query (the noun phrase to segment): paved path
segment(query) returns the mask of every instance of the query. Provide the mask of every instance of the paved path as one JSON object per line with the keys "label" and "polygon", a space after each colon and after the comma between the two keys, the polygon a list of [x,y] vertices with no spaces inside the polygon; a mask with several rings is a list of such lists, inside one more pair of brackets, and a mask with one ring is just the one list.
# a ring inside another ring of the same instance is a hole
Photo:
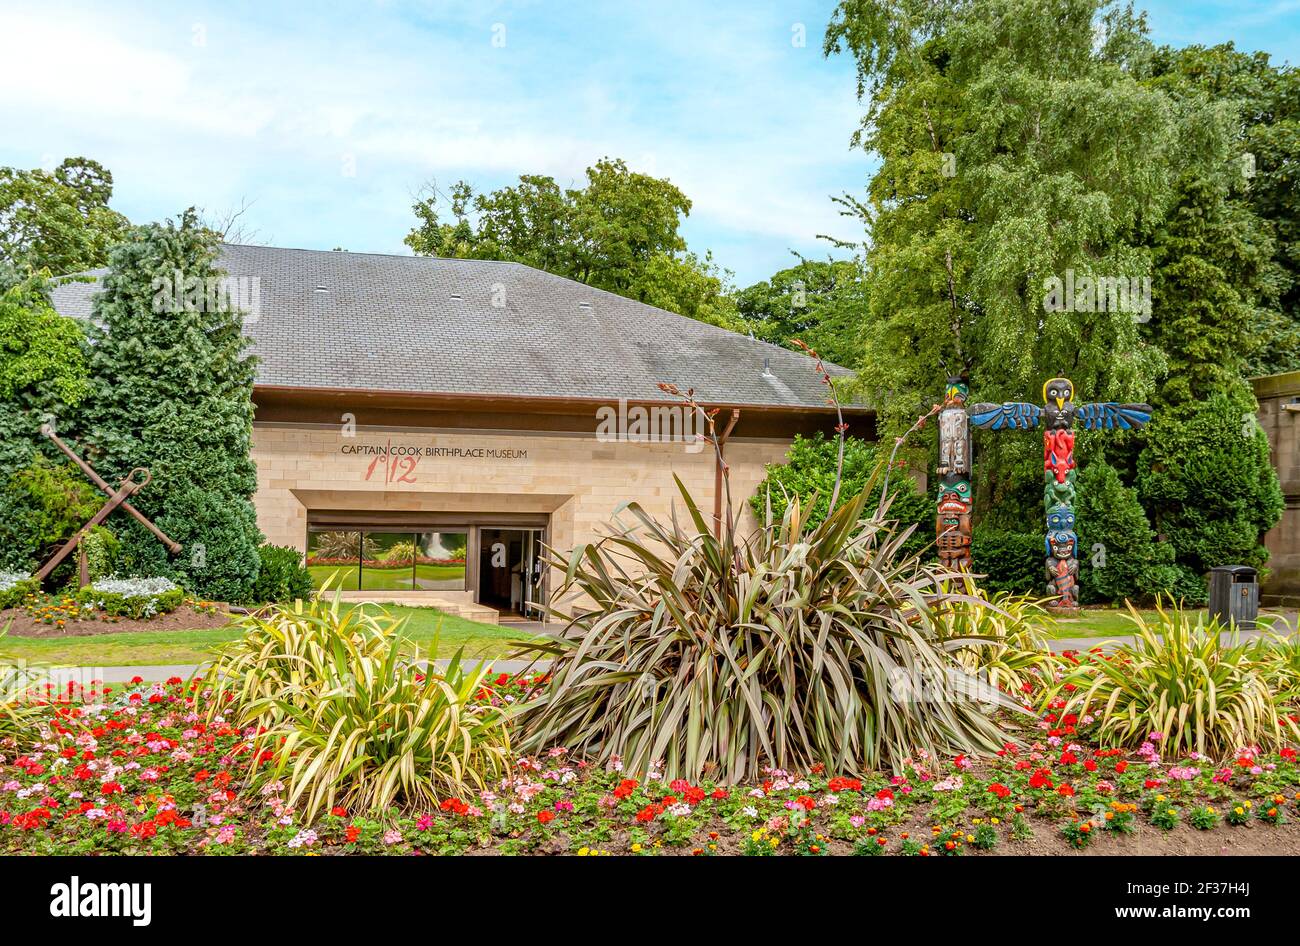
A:
{"label": "paved path", "polygon": [[[1058,653],[1067,650],[1088,650],[1099,646],[1106,649],[1135,641],[1134,635],[1122,635],[1061,638],[1050,639],[1048,645],[1051,650]],[[1273,624],[1274,633],[1291,638],[1297,636],[1297,612],[1281,612]],[[1264,630],[1243,630],[1236,635],[1236,640],[1244,642],[1258,638],[1264,634]]]}
{"label": "paved path", "polygon": [[[174,677],[187,678],[199,669],[199,665],[140,665],[136,666],[88,667],[48,667],[48,675],[52,681],[61,686],[70,681],[76,681],[88,687],[92,680],[107,683],[126,683],[137,677],[147,681],[164,681]],[[488,662],[494,672],[519,673],[531,665],[526,660],[492,660]],[[447,659],[439,659],[436,663],[446,666]]]}

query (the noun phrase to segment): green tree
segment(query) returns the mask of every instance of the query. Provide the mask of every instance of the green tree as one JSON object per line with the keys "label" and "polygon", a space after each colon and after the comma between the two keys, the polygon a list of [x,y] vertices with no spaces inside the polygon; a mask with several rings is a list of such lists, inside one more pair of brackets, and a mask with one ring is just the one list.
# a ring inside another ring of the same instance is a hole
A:
{"label": "green tree", "polygon": [[1158,542],[1134,489],[1123,486],[1116,470],[1104,461],[1094,460],[1079,471],[1077,479],[1079,498],[1077,509],[1081,590],[1085,601],[1117,603],[1127,600],[1143,602],[1166,590],[1178,594],[1180,576],[1173,567],[1175,549],[1171,544]]}
{"label": "green tree", "polygon": [[1238,382],[1232,390],[1217,393],[1188,409],[1172,409],[1156,413],[1138,463],[1138,491],[1156,531],[1175,548],[1180,588],[1204,588],[1204,575],[1212,566],[1238,564],[1262,567],[1269,557],[1262,536],[1279,520],[1284,503],[1276,474],[1269,463],[1269,444],[1256,419],[1257,404],[1246,382]]}
{"label": "green tree", "polygon": [[59,315],[51,306],[48,283],[43,277],[34,275],[23,278],[0,293],[0,483],[29,464],[43,442],[38,427],[80,402],[89,386],[82,326]]}
{"label": "green tree", "polygon": [[1230,148],[1218,165],[1205,165],[1181,181],[1175,205],[1155,236],[1155,311],[1153,338],[1172,358],[1171,372],[1160,393],[1161,399],[1175,404],[1227,385],[1238,376],[1300,368],[1300,229],[1294,169],[1300,158],[1300,79],[1293,68],[1271,66],[1267,55],[1239,53],[1230,43],[1213,47],[1161,48],[1153,58],[1151,83],[1197,111],[1207,99],[1232,109],[1235,119]]}
{"label": "green tree", "polygon": [[[766,476],[750,499],[751,508],[761,523],[766,513],[766,505],[770,501],[774,518],[780,521],[793,497],[799,497],[804,520],[814,525],[825,519],[834,487],[838,454],[838,441],[818,433],[810,437],[798,435],[787,453],[785,463],[766,465]],[[889,513],[902,527],[915,526],[915,531],[904,546],[911,553],[921,553],[934,543],[935,502],[919,492],[910,476],[896,470],[889,483],[891,502]],[[846,436],[840,497],[854,496],[864,488],[882,455],[879,445]],[[879,503],[884,484],[880,481],[869,496],[868,506],[873,508]]]}
{"label": "green tree", "polygon": [[256,488],[256,473],[250,458],[254,364],[242,332],[242,314],[205,292],[184,293],[178,298],[160,289],[181,279],[189,286],[205,287],[222,275],[215,267],[217,237],[199,225],[192,210],[178,221],[134,227],[110,254],[109,269],[94,305],[95,330],[90,365],[94,395],[86,400],[79,422],[102,476],[114,483],[136,467],[148,468],[154,479],[132,502],[186,548],[179,557],[170,560],[157,540],[131,519],[121,523],[119,562],[137,572],[167,575],[199,594],[223,600],[243,600],[257,575],[259,534],[251,501]]}
{"label": "green tree", "polygon": [[[1163,355],[1140,337],[1138,316],[1105,296],[1081,294],[1066,308],[1050,293],[1071,276],[1141,281],[1152,273],[1146,230],[1164,217],[1185,169],[1224,158],[1232,135],[1231,110],[1212,104],[1180,107],[1169,93],[1144,83],[1152,50],[1142,19],[1129,8],[1098,0],[849,0],[840,4],[827,32],[826,51],[849,50],[857,60],[860,94],[871,103],[856,141],[882,158],[861,207],[870,238],[867,258],[870,317],[864,326],[861,383],[866,399],[879,407],[885,432],[898,433],[937,397],[945,376],[967,372],[975,399],[1040,401],[1042,381],[1063,374],[1073,379],[1081,400],[1140,400],[1150,395]],[[977,515],[1005,515],[999,526],[1039,525],[1035,497],[1041,490],[1041,449],[1032,436],[982,435],[977,452]]]}
{"label": "green tree", "polygon": [[861,261],[830,260],[820,261],[801,259],[798,265],[781,270],[768,279],[737,292],[736,305],[740,316],[762,340],[789,347],[796,337],[814,348],[827,360],[848,367],[855,366],[862,353],[859,334],[868,305]]}
{"label": "green tree", "polygon": [[81,156],[65,159],[53,172],[0,167],[0,263],[7,263],[19,270],[45,270],[54,274],[68,274],[104,265],[111,245],[121,238],[128,224],[127,219],[107,206],[112,195],[113,175],[99,163]]}
{"label": "green tree", "polygon": [[478,195],[466,181],[457,182],[445,196],[435,191],[413,205],[417,223],[404,240],[418,255],[515,261],[714,324],[735,327],[734,307],[729,297],[728,275],[717,268],[709,257],[689,253],[678,228],[691,209],[690,199],[670,181],[631,171],[623,160],[605,158],[586,170],[585,187],[563,189],[549,176],[522,175],[518,184]]}

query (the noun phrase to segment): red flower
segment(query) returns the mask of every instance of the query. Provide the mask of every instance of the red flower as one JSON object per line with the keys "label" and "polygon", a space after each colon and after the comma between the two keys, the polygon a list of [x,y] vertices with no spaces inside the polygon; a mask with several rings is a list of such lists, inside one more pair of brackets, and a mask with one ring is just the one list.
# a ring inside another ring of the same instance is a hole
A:
{"label": "red flower", "polygon": [[1034,772],[1029,781],[1030,787],[1035,789],[1052,788],[1054,783],[1050,777],[1050,770],[1045,768],[1039,768]]}
{"label": "red flower", "polygon": [[987,792],[992,794],[1001,799],[1007,798],[1011,793],[1008,787],[999,783],[993,783],[987,787]]}
{"label": "red flower", "polygon": [[1075,794],[1073,787],[1067,784],[1062,784],[1058,790],[1058,794],[1064,797],[1073,797]]}
{"label": "red flower", "polygon": [[360,829],[354,825],[351,825],[347,827],[345,834],[347,843],[355,843],[361,834]]}
{"label": "red flower", "polygon": [[556,817],[554,812],[550,810],[542,810],[537,813],[537,819],[539,823],[546,824],[552,821]]}
{"label": "red flower", "polygon": [[347,813],[346,809],[340,806],[336,806],[331,809],[331,815],[340,818],[347,818]]}
{"label": "red flower", "polygon": [[1126,770],[1128,766],[1128,762],[1125,760],[1115,763],[1115,770],[1117,774],[1123,774]]}

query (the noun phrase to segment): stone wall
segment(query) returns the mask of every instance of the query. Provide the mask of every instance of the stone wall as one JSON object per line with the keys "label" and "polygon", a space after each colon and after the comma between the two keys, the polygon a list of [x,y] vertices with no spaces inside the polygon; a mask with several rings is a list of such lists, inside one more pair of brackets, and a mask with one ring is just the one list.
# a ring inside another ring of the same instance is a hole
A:
{"label": "stone wall", "polygon": [[1260,592],[1267,603],[1300,604],[1300,371],[1254,379],[1253,384],[1260,407],[1259,419],[1269,438],[1272,462],[1278,473],[1286,503],[1282,519],[1265,537],[1270,554],[1268,580]]}
{"label": "stone wall", "polygon": [[[602,443],[590,436],[544,433],[496,433],[358,429],[351,438],[336,428],[255,425],[252,455],[258,469],[258,490],[255,499],[259,525],[270,543],[305,549],[308,509],[509,514],[550,514],[550,545],[566,551],[579,543],[594,540],[619,506],[635,499],[653,514],[667,519],[678,493],[672,475],[680,477],[707,516],[713,515],[715,463],[711,447],[678,443]],[[745,531],[756,526],[746,502],[764,476],[764,464],[783,461],[789,440],[732,440],[726,447],[733,499]]]}

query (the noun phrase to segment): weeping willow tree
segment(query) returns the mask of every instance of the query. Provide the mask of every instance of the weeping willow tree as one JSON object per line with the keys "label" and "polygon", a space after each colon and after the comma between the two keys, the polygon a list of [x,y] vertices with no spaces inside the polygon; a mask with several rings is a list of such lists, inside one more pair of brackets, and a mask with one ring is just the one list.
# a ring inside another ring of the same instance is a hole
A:
{"label": "weeping willow tree", "polygon": [[[1208,99],[1176,98],[1144,81],[1153,52],[1143,18],[1129,7],[1093,0],[849,0],[839,6],[827,31],[826,52],[851,54],[857,62],[859,93],[870,105],[854,141],[882,160],[864,199],[848,198],[868,227],[868,321],[863,333],[862,394],[881,407],[886,430],[898,433],[935,397],[944,377],[965,372],[980,400],[1038,400],[1044,379],[1065,375],[1090,399],[1140,400],[1149,395],[1164,360],[1140,335],[1151,257],[1144,235],[1164,219],[1183,169],[1222,156],[1231,137],[1231,108]],[[1041,475],[1035,438],[1000,438],[982,445],[980,509],[1032,510]],[[1110,287],[1132,290],[1126,304]]]}

